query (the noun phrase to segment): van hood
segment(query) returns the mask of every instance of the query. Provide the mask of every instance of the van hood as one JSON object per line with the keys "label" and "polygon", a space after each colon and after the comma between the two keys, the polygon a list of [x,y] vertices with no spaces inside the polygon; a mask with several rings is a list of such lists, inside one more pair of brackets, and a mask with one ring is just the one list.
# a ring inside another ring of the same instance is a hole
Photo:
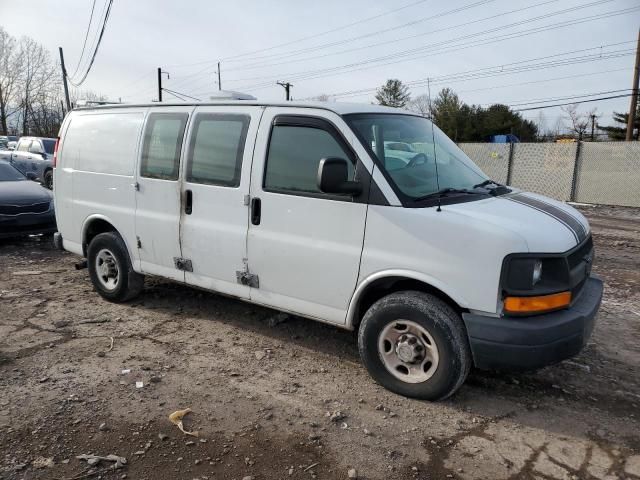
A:
{"label": "van hood", "polygon": [[528,246],[529,252],[536,253],[561,253],[569,250],[584,241],[590,233],[590,228],[587,220],[582,214],[572,207],[566,204],[534,193],[516,192],[480,201],[463,203],[447,206],[447,211],[466,216],[473,220],[492,225],[499,229],[505,229],[521,237]]}

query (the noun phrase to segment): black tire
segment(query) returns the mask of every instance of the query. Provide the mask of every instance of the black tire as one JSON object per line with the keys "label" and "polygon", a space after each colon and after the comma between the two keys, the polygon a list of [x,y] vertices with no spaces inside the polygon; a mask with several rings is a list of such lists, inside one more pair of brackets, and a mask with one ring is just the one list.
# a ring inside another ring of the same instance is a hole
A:
{"label": "black tire", "polygon": [[[446,303],[434,296],[423,292],[413,291],[391,293],[374,303],[365,314],[359,328],[358,345],[362,360],[370,374],[379,384],[396,393],[409,397],[435,401],[445,399],[457,391],[464,382],[472,365],[472,358],[464,324],[459,314]],[[380,337],[386,327],[399,320],[407,320],[419,325],[431,336],[436,346],[439,359],[436,366],[428,379],[419,383],[409,383],[398,378],[385,366],[378,346]]]}
{"label": "black tire", "polygon": [[43,178],[43,184],[47,189],[52,190],[53,190],[53,172],[52,170],[48,170],[44,173]]}
{"label": "black tire", "polygon": [[[88,268],[91,280],[96,291],[105,299],[112,302],[118,303],[127,301],[139,295],[143,288],[144,282],[144,276],[134,271],[131,262],[126,246],[120,235],[115,232],[106,232],[98,235],[92,239],[89,245],[87,255]],[[116,264],[118,269],[118,277],[113,288],[107,288],[103,282],[99,277],[97,262],[98,255],[105,250],[110,253]]]}

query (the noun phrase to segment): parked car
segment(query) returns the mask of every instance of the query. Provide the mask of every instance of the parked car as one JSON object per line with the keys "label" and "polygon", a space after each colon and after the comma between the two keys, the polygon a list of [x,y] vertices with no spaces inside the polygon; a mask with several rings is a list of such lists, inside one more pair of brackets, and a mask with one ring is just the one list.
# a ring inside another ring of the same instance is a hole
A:
{"label": "parked car", "polygon": [[16,148],[11,152],[10,161],[14,166],[24,174],[30,173],[34,174],[48,190],[53,188],[53,165],[52,161],[56,139],[52,138],[28,137],[21,137],[17,144]]}
{"label": "parked car", "polygon": [[[210,103],[101,106],[73,110],[64,120],[57,149],[54,193],[59,231],[54,237],[55,245],[86,258],[94,289],[107,301],[125,302],[142,292],[144,275],[155,275],[358,332],[358,346],[364,365],[380,384],[399,394],[433,400],[447,398],[462,385],[472,365],[484,369],[540,368],[578,354],[590,336],[601,300],[603,283],[590,274],[594,248],[587,219],[569,205],[492,182],[460,149],[426,118],[396,108],[344,103],[274,103],[224,100]],[[385,163],[391,149],[386,142],[408,143],[423,152],[390,169]]]}
{"label": "parked car", "polygon": [[7,136],[0,136],[0,150],[4,150],[8,149],[8,144],[9,140]]}
{"label": "parked car", "polygon": [[[53,197],[52,193],[36,182],[30,180],[7,161],[0,160],[0,238],[22,236],[32,234],[50,234],[56,231],[56,227]],[[35,178],[33,174],[29,174],[30,178]]]}

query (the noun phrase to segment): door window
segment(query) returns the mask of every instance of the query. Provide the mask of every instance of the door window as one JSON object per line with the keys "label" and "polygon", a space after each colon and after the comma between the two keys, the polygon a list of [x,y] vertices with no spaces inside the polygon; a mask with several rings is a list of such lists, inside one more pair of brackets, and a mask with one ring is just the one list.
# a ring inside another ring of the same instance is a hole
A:
{"label": "door window", "polygon": [[349,161],[351,157],[329,131],[319,128],[301,126],[275,125],[272,131],[269,147],[265,173],[264,186],[265,190],[298,193],[324,194],[318,188],[317,181],[319,164],[321,159],[329,157],[338,157],[347,160],[349,167],[349,178],[353,179],[354,171],[353,163]]}
{"label": "door window", "polygon": [[18,151],[23,151],[25,152],[29,150],[29,145],[31,144],[31,140],[21,140],[18,145],[16,149]]}
{"label": "door window", "polygon": [[149,115],[145,131],[141,163],[141,175],[144,177],[168,180],[177,180],[179,171],[180,156],[185,128],[188,116],[186,113],[158,113]]}
{"label": "door window", "polygon": [[44,153],[41,145],[39,141],[35,140],[33,140],[29,148],[29,152],[32,153],[39,154]]}
{"label": "door window", "polygon": [[195,121],[189,147],[189,160],[187,170],[187,182],[200,183],[233,187],[239,186],[242,161],[245,143],[250,117],[243,115],[197,114]]}

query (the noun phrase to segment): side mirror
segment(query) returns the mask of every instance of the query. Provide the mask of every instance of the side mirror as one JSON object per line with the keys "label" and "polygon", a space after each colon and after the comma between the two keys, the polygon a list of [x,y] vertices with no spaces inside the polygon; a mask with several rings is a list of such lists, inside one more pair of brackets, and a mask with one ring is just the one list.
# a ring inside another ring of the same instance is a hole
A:
{"label": "side mirror", "polygon": [[324,193],[337,194],[344,194],[359,195],[362,191],[362,183],[348,180],[348,165],[347,161],[341,158],[331,157],[322,159],[319,164],[317,181],[319,189]]}
{"label": "side mirror", "polygon": [[34,181],[38,181],[38,178],[34,172],[27,172],[26,174],[26,178],[29,180]]}

